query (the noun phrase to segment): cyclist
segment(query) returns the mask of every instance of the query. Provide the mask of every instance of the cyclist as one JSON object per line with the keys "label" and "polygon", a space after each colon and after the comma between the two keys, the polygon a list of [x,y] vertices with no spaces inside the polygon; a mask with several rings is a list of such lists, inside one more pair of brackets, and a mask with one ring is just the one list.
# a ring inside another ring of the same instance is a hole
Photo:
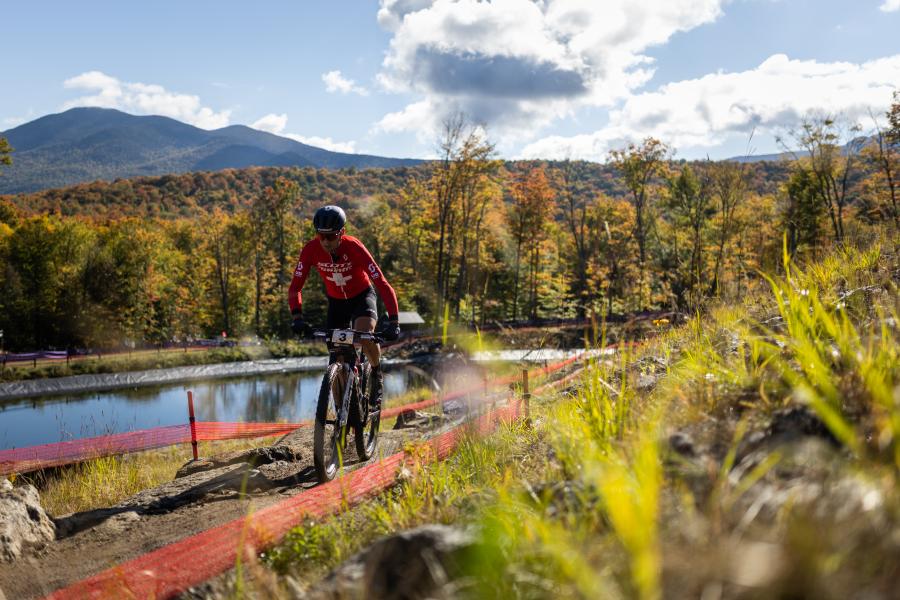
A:
{"label": "cyclist", "polygon": [[[301,291],[311,269],[316,268],[324,282],[328,299],[327,329],[352,327],[358,331],[375,332],[377,316],[375,288],[385,305],[388,317],[378,334],[388,342],[399,338],[398,305],[396,293],[369,252],[359,239],[345,234],[346,214],[340,207],[330,205],[319,208],[312,219],[318,236],[305,244],[301,252],[289,289],[289,303],[292,319],[292,330],[299,335],[308,334],[311,328],[303,320]],[[362,347],[372,367],[373,385],[370,403],[375,409],[380,406],[383,388],[383,375],[380,363],[380,346],[372,341],[362,341]]]}

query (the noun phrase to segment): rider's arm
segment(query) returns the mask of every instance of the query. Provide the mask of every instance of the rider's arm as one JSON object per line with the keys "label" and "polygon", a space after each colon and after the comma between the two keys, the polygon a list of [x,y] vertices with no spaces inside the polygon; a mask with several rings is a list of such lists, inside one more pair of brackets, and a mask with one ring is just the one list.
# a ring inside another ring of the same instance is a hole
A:
{"label": "rider's arm", "polygon": [[301,314],[302,298],[301,291],[313,265],[312,248],[310,244],[306,244],[302,250],[289,287],[288,298],[289,306],[292,316]]}
{"label": "rider's arm", "polygon": [[384,303],[389,317],[397,318],[399,310],[397,296],[395,291],[385,278],[383,273],[371,255],[362,243],[357,241],[354,245],[359,258],[362,262],[368,276],[376,288],[380,297]]}

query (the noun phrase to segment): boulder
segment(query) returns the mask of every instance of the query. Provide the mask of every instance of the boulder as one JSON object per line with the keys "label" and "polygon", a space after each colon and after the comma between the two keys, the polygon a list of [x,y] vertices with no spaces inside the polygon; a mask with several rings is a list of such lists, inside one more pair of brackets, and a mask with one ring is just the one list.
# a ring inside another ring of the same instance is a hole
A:
{"label": "boulder", "polygon": [[31,485],[15,487],[5,478],[0,478],[0,516],[0,561],[9,562],[16,560],[24,553],[42,548],[48,543],[54,540],[56,534],[53,522],[41,507],[39,495],[36,489]]}
{"label": "boulder", "polygon": [[450,584],[460,574],[465,554],[473,548],[475,542],[472,536],[463,530],[442,525],[427,525],[380,539],[339,567],[306,594],[305,598],[318,600],[333,599],[398,599],[443,598],[451,597]]}

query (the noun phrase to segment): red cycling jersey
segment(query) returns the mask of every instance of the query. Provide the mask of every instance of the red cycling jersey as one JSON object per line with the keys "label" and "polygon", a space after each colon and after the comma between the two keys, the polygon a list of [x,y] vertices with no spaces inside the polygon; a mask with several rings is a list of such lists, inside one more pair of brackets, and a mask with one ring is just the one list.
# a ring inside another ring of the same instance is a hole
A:
{"label": "red cycling jersey", "polygon": [[289,289],[289,304],[292,314],[300,310],[302,303],[302,289],[311,269],[315,267],[325,283],[327,296],[336,299],[349,299],[365,291],[373,283],[385,305],[389,316],[394,317],[398,315],[398,304],[395,291],[385,278],[379,267],[363,244],[355,237],[344,235],[336,251],[332,254],[325,250],[318,238],[311,239],[302,249]]}

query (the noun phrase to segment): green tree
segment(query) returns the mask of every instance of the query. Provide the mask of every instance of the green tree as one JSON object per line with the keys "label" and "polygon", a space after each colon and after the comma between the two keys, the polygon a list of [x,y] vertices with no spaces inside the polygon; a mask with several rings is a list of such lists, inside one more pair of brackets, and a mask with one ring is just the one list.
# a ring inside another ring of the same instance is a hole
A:
{"label": "green tree", "polygon": [[558,189],[559,207],[566,230],[571,237],[571,247],[574,260],[570,261],[570,278],[572,294],[576,299],[576,317],[584,318],[591,299],[588,287],[588,266],[592,245],[589,235],[590,231],[589,214],[589,195],[581,174],[582,165],[566,159],[556,174],[555,181]]}
{"label": "green tree", "polygon": [[787,239],[789,253],[793,257],[799,252],[810,250],[815,251],[821,234],[821,224],[823,216],[823,207],[820,201],[818,183],[810,169],[796,168],[784,187],[785,205],[782,216]]}
{"label": "green tree", "polygon": [[[676,283],[676,296],[679,307],[685,305],[693,310],[699,308],[703,295],[701,282],[704,278],[704,270],[703,249],[708,222],[714,211],[709,192],[709,182],[705,176],[702,181],[689,165],[684,165],[678,175],[669,179],[667,204],[671,214],[675,244],[674,248],[676,265],[681,280]],[[678,237],[682,232],[686,233],[688,262],[686,275],[680,275],[684,270],[681,258],[678,254]]]}
{"label": "green tree", "polygon": [[13,149],[8,143],[5,137],[0,137],[0,165],[7,165],[7,166],[12,164],[12,160],[10,155]]}

